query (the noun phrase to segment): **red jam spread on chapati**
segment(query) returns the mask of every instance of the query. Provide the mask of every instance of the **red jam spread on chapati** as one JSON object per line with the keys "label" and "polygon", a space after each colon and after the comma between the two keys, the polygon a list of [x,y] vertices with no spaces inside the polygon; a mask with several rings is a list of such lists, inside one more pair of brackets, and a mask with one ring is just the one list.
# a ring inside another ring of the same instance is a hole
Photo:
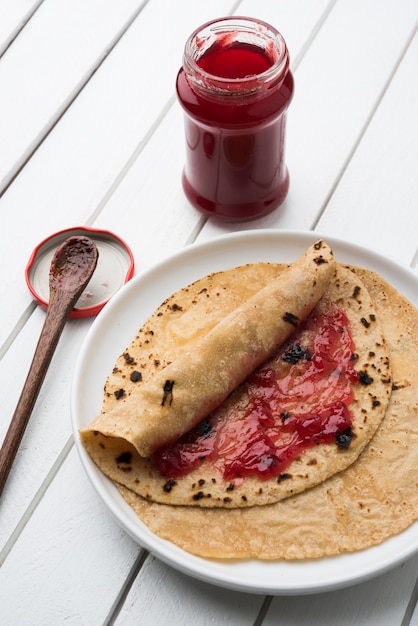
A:
{"label": "red jam spread on chapati", "polygon": [[268,361],[250,375],[240,388],[240,402],[226,402],[176,442],[157,451],[155,460],[158,469],[165,477],[178,478],[197,468],[205,459],[221,470],[224,480],[232,480],[247,476],[254,476],[264,479],[280,476],[295,458],[316,444],[333,443],[342,449],[347,448],[352,438],[352,421],[349,406],[353,399],[352,386],[360,379],[353,367],[356,356],[345,313],[336,306],[324,313],[311,315]]}

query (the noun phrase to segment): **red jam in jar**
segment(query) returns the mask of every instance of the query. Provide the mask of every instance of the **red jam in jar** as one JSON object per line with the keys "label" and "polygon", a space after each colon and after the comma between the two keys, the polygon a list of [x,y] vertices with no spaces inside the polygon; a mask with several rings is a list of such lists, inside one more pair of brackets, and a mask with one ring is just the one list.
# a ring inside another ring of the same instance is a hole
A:
{"label": "red jam in jar", "polygon": [[240,17],[218,19],[203,26],[192,34],[186,43],[182,66],[177,77],[177,95],[185,113],[186,158],[182,181],[185,193],[191,204],[207,215],[218,217],[228,221],[242,221],[259,217],[277,208],[284,200],[288,192],[289,178],[284,156],[286,112],[293,95],[293,78],[289,68],[289,55],[284,39],[277,30],[262,21]]}
{"label": "red jam in jar", "polygon": [[353,366],[354,344],[349,331],[348,321],[343,310],[330,308],[327,312],[310,316],[283,346],[279,348],[275,355],[251,374],[240,388],[238,400],[233,396],[194,428],[174,443],[157,450],[155,458],[156,465],[162,475],[175,479],[199,467],[204,460],[214,465],[228,481],[254,475],[263,480],[281,475],[296,457],[317,444],[326,443],[335,445],[342,450],[348,448],[352,439],[352,417],[349,407],[353,400],[352,388],[360,379]]}

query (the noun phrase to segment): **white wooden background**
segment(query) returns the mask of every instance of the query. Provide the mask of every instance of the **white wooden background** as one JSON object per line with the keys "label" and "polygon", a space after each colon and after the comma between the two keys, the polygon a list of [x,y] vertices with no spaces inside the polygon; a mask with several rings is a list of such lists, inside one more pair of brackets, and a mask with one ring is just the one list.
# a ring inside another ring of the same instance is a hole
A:
{"label": "white wooden background", "polygon": [[[221,0],[0,0],[0,283],[1,303],[0,346],[0,439],[4,436],[28,369],[45,314],[32,303],[22,275],[31,250],[42,239],[58,229],[85,224],[113,230],[130,244],[136,259],[137,273],[192,241],[202,241],[233,230],[264,228],[313,229],[359,243],[415,268],[418,245],[418,35],[418,1],[412,0]],[[0,623],[21,626],[67,624],[140,624],[333,625],[418,626],[418,556],[375,579],[346,589],[312,596],[272,598],[224,590],[188,578],[143,552],[113,521],[90,486],[72,444],[69,409],[72,368],[91,321],[68,322],[44,385],[0,503]],[[296,88],[288,119],[287,159],[292,182],[289,195],[281,210],[254,222],[233,226],[202,218],[186,201],[180,183],[183,155],[182,113],[175,97],[174,85],[186,37],[199,23],[230,13],[252,15],[273,23],[283,34],[290,50]]]}

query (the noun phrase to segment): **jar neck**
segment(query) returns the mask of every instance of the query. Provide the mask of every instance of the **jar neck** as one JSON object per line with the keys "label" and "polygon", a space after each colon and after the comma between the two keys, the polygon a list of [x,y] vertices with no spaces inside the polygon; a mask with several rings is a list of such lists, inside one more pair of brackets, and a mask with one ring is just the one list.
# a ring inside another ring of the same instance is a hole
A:
{"label": "jar neck", "polygon": [[289,56],[286,44],[281,34],[269,24],[256,19],[241,17],[229,17],[209,22],[193,32],[186,42],[183,58],[183,70],[192,89],[200,95],[212,99],[244,100],[262,97],[273,88],[279,88],[289,71]]}

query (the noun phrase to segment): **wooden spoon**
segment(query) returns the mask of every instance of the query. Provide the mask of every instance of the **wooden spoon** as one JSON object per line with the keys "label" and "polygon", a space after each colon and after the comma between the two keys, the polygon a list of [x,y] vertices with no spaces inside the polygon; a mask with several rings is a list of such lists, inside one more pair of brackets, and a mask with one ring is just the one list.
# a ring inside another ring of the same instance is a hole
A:
{"label": "wooden spoon", "polygon": [[27,377],[0,452],[0,496],[3,489],[31,414],[56,347],[68,317],[74,306],[90,279],[96,267],[98,258],[98,252],[94,243],[90,238],[83,236],[74,236],[69,238],[57,249],[51,262],[49,277],[50,298],[46,317]]}

